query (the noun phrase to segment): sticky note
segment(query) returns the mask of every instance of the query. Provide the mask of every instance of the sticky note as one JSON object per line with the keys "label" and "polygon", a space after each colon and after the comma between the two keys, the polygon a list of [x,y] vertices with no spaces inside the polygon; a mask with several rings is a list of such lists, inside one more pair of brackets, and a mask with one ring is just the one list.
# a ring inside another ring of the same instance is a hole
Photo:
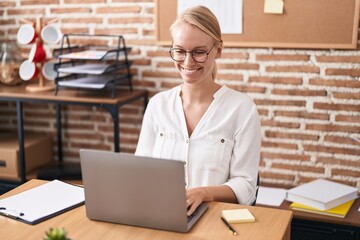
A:
{"label": "sticky note", "polygon": [[283,14],[284,2],[281,0],[265,0],[264,7],[264,13],[277,14]]}
{"label": "sticky note", "polygon": [[233,209],[229,210],[222,210],[222,216],[230,223],[235,223],[250,222],[254,222],[255,220],[255,218],[248,209]]}

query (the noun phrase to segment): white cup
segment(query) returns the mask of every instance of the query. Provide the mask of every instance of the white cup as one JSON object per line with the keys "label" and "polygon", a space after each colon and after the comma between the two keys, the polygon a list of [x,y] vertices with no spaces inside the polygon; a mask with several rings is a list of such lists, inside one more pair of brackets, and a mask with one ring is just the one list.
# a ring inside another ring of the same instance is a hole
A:
{"label": "white cup", "polygon": [[57,78],[57,73],[54,69],[55,62],[49,61],[44,63],[42,69],[42,73],[45,79],[50,80],[55,80],[56,76]]}
{"label": "white cup", "polygon": [[20,44],[25,45],[27,44],[34,43],[37,36],[34,26],[31,24],[23,24],[19,29],[17,33],[17,39]]}
{"label": "white cup", "polygon": [[26,60],[22,62],[19,68],[19,75],[22,80],[27,81],[32,80],[36,78],[39,72],[39,70],[34,62],[28,61],[30,60]]}
{"label": "white cup", "polygon": [[58,25],[56,24],[50,24],[42,28],[41,33],[41,37],[44,42],[48,44],[55,44],[60,41],[62,37],[62,33]]}

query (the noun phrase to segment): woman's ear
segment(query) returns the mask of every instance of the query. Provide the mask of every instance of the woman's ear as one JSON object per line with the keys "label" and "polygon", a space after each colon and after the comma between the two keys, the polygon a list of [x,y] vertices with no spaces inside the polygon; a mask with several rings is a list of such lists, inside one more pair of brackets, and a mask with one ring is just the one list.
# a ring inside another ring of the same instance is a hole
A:
{"label": "woman's ear", "polygon": [[222,48],[223,47],[218,47],[217,49],[216,58],[215,56],[216,59],[221,58]]}

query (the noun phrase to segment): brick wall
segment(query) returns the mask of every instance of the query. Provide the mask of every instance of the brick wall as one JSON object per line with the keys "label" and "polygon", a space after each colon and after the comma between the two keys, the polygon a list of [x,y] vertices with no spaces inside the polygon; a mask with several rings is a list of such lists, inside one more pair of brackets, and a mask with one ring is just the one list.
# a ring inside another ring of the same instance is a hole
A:
{"label": "brick wall", "polygon": [[[359,48],[355,50],[304,50],[261,48],[225,48],[221,58],[218,62],[218,82],[248,94],[256,101],[261,118],[262,128],[261,178],[264,185],[293,186],[320,177],[342,182],[360,188],[360,143],[352,140],[351,136],[360,137],[360,55]],[[179,84],[181,80],[168,55],[168,48],[156,45],[154,31],[154,0],[8,0],[0,3],[0,41],[9,41],[14,40],[22,18],[33,20],[39,15],[50,19],[58,17],[63,33],[115,34],[123,34],[128,45],[132,47],[130,58],[134,61],[133,68],[135,88],[147,89],[151,95]],[[84,147],[112,150],[112,125],[110,116],[103,109],[77,106],[68,106],[63,109],[64,145],[64,156],[66,161],[78,161],[78,149]],[[54,155],[56,159],[55,114],[55,106],[44,104],[24,104],[25,130],[30,131],[54,133]],[[135,149],[142,118],[142,103],[138,102],[124,107],[120,112],[120,121],[121,151],[131,152]],[[14,103],[0,102],[0,131],[10,128],[16,129],[16,111]],[[22,49],[25,56],[29,49]]]}

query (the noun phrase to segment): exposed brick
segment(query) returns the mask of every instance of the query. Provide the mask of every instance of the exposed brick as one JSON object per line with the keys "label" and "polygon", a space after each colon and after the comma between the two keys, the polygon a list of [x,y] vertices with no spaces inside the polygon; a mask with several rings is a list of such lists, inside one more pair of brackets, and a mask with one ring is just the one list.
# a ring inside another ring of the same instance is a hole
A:
{"label": "exposed brick", "polygon": [[45,14],[45,10],[42,8],[35,9],[33,8],[29,9],[27,8],[23,8],[19,9],[11,8],[12,9],[8,9],[8,15],[31,15],[29,14],[33,15],[36,14],[40,15],[44,15]]}
{"label": "exposed brick", "polygon": [[309,80],[309,84],[311,85],[324,86],[343,87],[354,88],[360,88],[360,81],[356,80],[334,80],[317,78],[313,78]]}
{"label": "exposed brick", "polygon": [[180,82],[162,82],[161,84],[161,88],[163,88],[167,89],[172,88],[179,85]]}
{"label": "exposed brick", "polygon": [[287,100],[279,100],[261,99],[255,99],[255,103],[258,105],[276,106],[293,106],[302,107],[306,106],[306,102],[305,101]]}
{"label": "exposed brick", "polygon": [[4,1],[0,2],[0,8],[13,7],[16,5],[16,1],[14,0],[12,1]]}
{"label": "exposed brick", "polygon": [[150,30],[144,29],[142,30],[143,36],[155,36],[155,31],[154,30]]}
{"label": "exposed brick", "polygon": [[26,118],[28,119],[24,119],[23,124],[25,129],[29,129],[29,127],[39,127],[48,128],[50,125],[47,119],[40,120],[38,119],[30,119]]}
{"label": "exposed brick", "polygon": [[266,116],[268,115],[269,111],[270,110],[259,108],[258,109],[259,115]]}
{"label": "exposed brick", "polygon": [[79,4],[94,3],[106,3],[106,0],[64,0],[64,3],[69,4]]}
{"label": "exposed brick", "polygon": [[174,69],[174,63],[170,62],[160,62],[156,63],[156,66],[160,68],[170,68]]}
{"label": "exposed brick", "polygon": [[320,152],[336,154],[342,154],[359,156],[360,154],[360,149],[352,149],[344,147],[338,147],[319,145],[321,144],[317,145],[304,144],[303,146],[305,151]]}
{"label": "exposed brick", "polygon": [[258,70],[259,68],[259,64],[251,63],[220,63],[220,61],[217,65],[219,70],[222,69],[230,69],[247,70]]}
{"label": "exposed brick", "polygon": [[274,163],[271,165],[272,169],[290,169],[295,171],[306,172],[310,172],[324,174],[325,172],[325,171],[324,167],[307,166],[303,165],[298,165],[278,163]]}
{"label": "exposed brick", "polygon": [[140,129],[139,128],[135,128],[131,129],[132,128],[124,128],[120,129],[120,135],[123,134],[130,134],[137,135],[137,137],[138,137],[140,133]]}
{"label": "exposed brick", "polygon": [[303,82],[301,78],[282,77],[266,77],[250,76],[249,78],[249,82],[258,83],[268,83],[277,84],[296,85],[301,85],[302,83]]}
{"label": "exposed brick", "polygon": [[359,77],[360,75],[360,69],[356,69],[350,68],[352,69],[336,68],[328,68],[325,70],[325,74],[328,75],[347,75],[353,77]]}
{"label": "exposed brick", "polygon": [[340,114],[335,116],[335,120],[338,122],[345,122],[356,123],[360,123],[360,116],[346,115],[342,115]]}
{"label": "exposed brick", "polygon": [[351,169],[353,170],[339,169],[333,168],[331,171],[332,175],[336,176],[337,175],[345,176],[354,177],[358,178],[360,175],[360,170],[358,169],[359,170]]}
{"label": "exposed brick", "polygon": [[21,0],[21,5],[25,5],[23,6],[30,5],[39,5],[54,4],[58,4],[59,2],[59,0]]}
{"label": "exposed brick", "polygon": [[[356,186],[356,182],[352,181],[338,180],[339,179],[329,178],[325,178],[325,177],[322,179],[326,179],[331,181],[336,182],[347,185],[355,187]],[[301,184],[309,182],[318,179],[314,177],[301,176],[300,179],[299,184]]]}
{"label": "exposed brick", "polygon": [[276,138],[289,139],[308,140],[315,141],[319,140],[319,135],[314,134],[310,134],[298,133],[299,132],[293,133],[284,132],[272,131],[265,131],[265,136],[271,138]]}
{"label": "exposed brick", "polygon": [[360,128],[356,126],[346,126],[331,124],[311,124],[309,123],[304,127],[308,130],[313,130],[325,132],[335,132],[356,133],[360,133]]}
{"label": "exposed brick", "polygon": [[81,23],[94,24],[99,24],[103,22],[103,20],[102,18],[92,17],[87,17],[75,18],[71,17],[69,18],[63,18],[61,21],[62,24],[69,23],[73,23],[75,22],[79,24]]}
{"label": "exposed brick", "polygon": [[128,46],[131,45],[137,45],[150,46],[154,46],[156,43],[155,39],[127,39],[127,41],[126,41]]}
{"label": "exposed brick", "polygon": [[286,149],[297,150],[298,148],[297,144],[286,143],[278,142],[262,141],[261,146],[261,147],[268,148],[277,148]]}
{"label": "exposed brick", "polygon": [[323,157],[319,156],[316,161],[320,163],[322,163],[332,165],[337,165],[353,167],[359,167],[359,163],[358,161],[343,159],[338,158],[334,157]]}
{"label": "exposed brick", "polygon": [[127,2],[125,3],[131,2],[144,3],[148,2],[152,3],[154,1],[152,0],[112,0],[112,2]]}
{"label": "exposed brick", "polygon": [[170,59],[169,52],[167,51],[148,51],[147,54],[147,56],[152,57],[169,57],[169,63],[173,64],[171,65],[174,66],[173,62],[170,62],[171,58]]}
{"label": "exposed brick", "polygon": [[266,172],[261,174],[261,179],[269,178],[272,179],[286,180],[293,181],[295,180],[295,176],[289,175],[290,174],[285,174],[269,172]]}
{"label": "exposed brick", "polygon": [[123,17],[121,18],[111,18],[108,20],[110,24],[128,24],[135,23],[139,24],[144,23],[150,24],[148,23],[153,23],[153,18],[149,17]]}
{"label": "exposed brick", "polygon": [[93,141],[102,142],[103,142],[105,138],[104,137],[101,133],[87,132],[89,133],[79,133],[67,132],[64,134],[65,138],[70,139],[85,139]]}
{"label": "exposed brick", "polygon": [[137,29],[135,28],[97,28],[99,29],[95,29],[95,34],[104,35],[120,35],[131,34],[135,34],[137,33]]}
{"label": "exposed brick", "polygon": [[283,54],[259,54],[257,55],[256,56],[256,60],[259,61],[309,61],[310,58],[309,55],[301,55]]}
{"label": "exposed brick", "polygon": [[148,71],[144,71],[143,74],[144,77],[148,77],[165,78],[180,78],[180,74],[177,72],[161,72],[157,71],[157,72]]}
{"label": "exposed brick", "polygon": [[342,104],[328,103],[314,102],[313,105],[314,109],[320,109],[338,111],[351,111],[360,112],[360,104]]}
{"label": "exposed brick", "polygon": [[236,59],[239,60],[245,60],[249,59],[249,53],[242,52],[240,53],[236,53],[223,51],[221,54],[221,59],[230,58]]}
{"label": "exposed brick", "polygon": [[256,93],[265,93],[266,89],[267,88],[262,87],[252,86],[241,86],[229,84],[226,84],[233,89],[234,89],[241,92]]}
{"label": "exposed brick", "polygon": [[355,93],[347,92],[348,93],[342,92],[333,92],[333,96],[336,98],[341,99],[355,99],[360,100],[360,95],[359,93]]}
{"label": "exposed brick", "polygon": [[[61,29],[64,34],[70,34],[74,33],[81,34],[89,34],[89,29],[87,28],[82,28],[78,27],[80,28],[73,28],[69,29],[67,28],[63,28]],[[85,42],[79,41],[72,41],[72,44],[86,44]]]}
{"label": "exposed brick", "polygon": [[[136,145],[138,143],[138,139],[134,139],[126,138],[121,136],[120,139],[120,143],[124,143]],[[109,137],[108,140],[112,142],[113,142],[113,137]]]}
{"label": "exposed brick", "polygon": [[271,92],[272,94],[279,95],[300,96],[327,96],[327,92],[324,90],[310,90],[292,89],[273,89]]}
{"label": "exposed brick", "polygon": [[65,128],[77,130],[81,129],[82,130],[90,130],[94,129],[94,124],[92,123],[77,123],[67,122],[63,124],[64,129]]}
{"label": "exposed brick", "polygon": [[15,20],[11,19],[5,20],[0,19],[0,26],[11,25],[15,25]]}
{"label": "exposed brick", "polygon": [[344,137],[329,135],[327,135],[324,137],[324,141],[336,143],[349,144],[359,145],[360,144],[354,141],[354,140],[349,137]]}
{"label": "exposed brick", "polygon": [[293,65],[289,65],[287,66],[270,66],[266,67],[266,71],[269,72],[293,72],[312,73],[318,73],[320,72],[320,68],[319,67],[311,66],[297,65],[299,66]]}
{"label": "exposed brick", "polygon": [[85,148],[90,149],[107,150],[111,150],[111,149],[108,145],[96,143],[82,142],[84,143],[78,142],[72,142],[71,145],[72,148],[82,149]]}
{"label": "exposed brick", "polygon": [[329,114],[312,112],[300,111],[285,111],[278,110],[274,111],[275,116],[291,117],[300,118],[311,119],[328,120],[330,119]]}
{"label": "exposed brick", "polygon": [[96,13],[139,13],[141,9],[141,7],[139,6],[129,6],[125,7],[99,7],[96,9]]}
{"label": "exposed brick", "polygon": [[274,159],[291,160],[304,161],[308,161],[310,160],[310,156],[309,155],[301,154],[290,154],[276,153],[264,152],[264,150],[261,154],[262,158]]}
{"label": "exposed brick", "polygon": [[88,7],[71,7],[67,8],[58,7],[54,8],[51,8],[50,11],[53,14],[65,14],[86,13],[91,13],[92,11],[92,9]]}
{"label": "exposed brick", "polygon": [[217,73],[217,79],[224,80],[228,80],[243,81],[243,75],[241,74],[223,74]]}
{"label": "exposed brick", "polygon": [[360,63],[360,56],[316,56],[316,61],[323,63]]}
{"label": "exposed brick", "polygon": [[291,122],[284,122],[269,120],[261,120],[261,125],[263,126],[276,127],[285,128],[294,129],[298,129],[300,128],[300,124],[299,123]]}

